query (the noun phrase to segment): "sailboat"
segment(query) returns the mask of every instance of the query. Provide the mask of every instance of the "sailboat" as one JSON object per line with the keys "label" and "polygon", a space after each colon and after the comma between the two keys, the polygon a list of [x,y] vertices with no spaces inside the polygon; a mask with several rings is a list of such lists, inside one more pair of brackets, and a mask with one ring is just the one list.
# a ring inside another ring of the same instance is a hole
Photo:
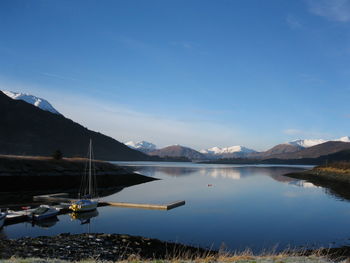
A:
{"label": "sailboat", "polygon": [[69,209],[75,212],[83,212],[92,211],[96,209],[98,205],[98,200],[94,199],[97,194],[96,176],[95,171],[95,165],[93,161],[92,139],[90,139],[88,154],[88,160],[84,175],[82,179],[79,196],[79,200],[75,201],[70,205]]}

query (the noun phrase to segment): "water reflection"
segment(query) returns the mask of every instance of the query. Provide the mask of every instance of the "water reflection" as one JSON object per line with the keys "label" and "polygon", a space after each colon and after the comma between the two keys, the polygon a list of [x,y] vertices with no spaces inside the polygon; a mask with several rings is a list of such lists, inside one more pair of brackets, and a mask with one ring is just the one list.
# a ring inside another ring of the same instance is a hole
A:
{"label": "water reflection", "polygon": [[288,183],[291,185],[294,185],[299,187],[308,188],[319,188],[321,187],[317,186],[310,182],[302,180],[294,180]]}
{"label": "water reflection", "polygon": [[56,225],[56,224],[59,220],[56,215],[55,217],[51,217],[43,220],[36,221],[32,221],[32,227],[37,226],[44,229],[47,229]]}
{"label": "water reflection", "polygon": [[137,167],[131,167],[133,171],[137,171],[138,173],[153,177],[157,177],[156,174],[160,172],[166,174],[166,175],[175,177],[186,176],[196,173],[199,170],[195,168],[185,167],[156,167],[148,166],[146,167],[141,167],[143,168]]}
{"label": "water reflection", "polygon": [[[203,176],[208,176],[214,178],[222,178],[236,180],[240,180],[243,175],[242,171],[237,169],[227,168],[223,168],[217,169],[219,168],[215,168],[211,169],[199,169],[198,173]],[[248,174],[245,176],[249,176],[252,174]]]}
{"label": "water reflection", "polygon": [[70,214],[71,219],[72,221],[77,220],[79,220],[83,226],[83,224],[88,224],[90,223],[92,218],[97,217],[99,214],[97,209],[95,209],[95,210],[87,212],[77,213],[75,212]]}
{"label": "water reflection", "polygon": [[[16,238],[24,236],[53,235],[66,232],[75,233],[90,232],[90,226],[94,226],[92,231],[102,233],[123,233],[180,242],[218,249],[223,242],[231,250],[244,250],[247,246],[255,251],[272,248],[278,243],[281,249],[291,246],[314,244],[327,247],[333,241],[350,237],[350,203],[340,202],[329,195],[332,190],[325,191],[318,183],[293,179],[283,175],[300,169],[289,167],[244,166],[153,163],[144,166],[128,164],[142,174],[163,179],[127,188],[110,196],[106,200],[110,201],[144,203],[165,203],[177,200],[186,200],[186,205],[169,211],[146,210],[112,207],[99,207],[99,212],[94,211],[90,214],[59,215],[60,220],[47,231],[40,228],[31,228],[22,224],[7,226],[6,233],[9,238]],[[210,183],[214,187],[208,187]]]}
{"label": "water reflection", "polygon": [[[0,192],[0,208],[4,207],[16,209],[22,207],[23,205],[27,206],[39,205],[33,201],[33,196],[40,195],[50,194],[55,193],[62,192],[62,189],[51,189],[47,191],[29,191],[7,192]],[[98,196],[102,198],[108,196],[115,194],[123,190],[125,187],[119,187],[99,188],[98,191]],[[69,194],[69,197],[75,198],[77,194],[79,189],[69,189],[64,191]]]}

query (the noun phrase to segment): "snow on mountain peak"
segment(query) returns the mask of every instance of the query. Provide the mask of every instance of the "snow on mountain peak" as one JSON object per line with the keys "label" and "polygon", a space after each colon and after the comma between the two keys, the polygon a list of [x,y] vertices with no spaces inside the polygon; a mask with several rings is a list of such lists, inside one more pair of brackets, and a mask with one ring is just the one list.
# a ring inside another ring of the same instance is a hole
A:
{"label": "snow on mountain peak", "polygon": [[228,147],[224,147],[222,148],[218,147],[214,147],[207,149],[201,150],[200,152],[204,154],[208,154],[217,155],[233,153],[250,153],[255,152],[257,151],[241,146],[232,146]]}
{"label": "snow on mountain peak", "polygon": [[144,152],[150,152],[156,150],[157,148],[155,144],[145,141],[141,141],[137,142],[129,141],[124,144],[131,148]]}
{"label": "snow on mountain peak", "polygon": [[350,137],[348,136],[343,136],[343,137],[336,139],[331,140],[317,139],[300,139],[294,140],[290,142],[286,143],[287,144],[304,147],[305,148],[306,148],[310,147],[330,141],[331,141],[350,142]]}
{"label": "snow on mountain peak", "polygon": [[2,91],[4,94],[11,98],[15,100],[21,100],[33,105],[43,110],[48,111],[55,114],[60,114],[47,100],[28,94],[15,92],[9,91]]}
{"label": "snow on mountain peak", "polygon": [[287,143],[288,144],[296,146],[300,146],[306,148],[310,147],[327,142],[326,140],[320,139],[298,139]]}
{"label": "snow on mountain peak", "polygon": [[350,142],[350,137],[348,136],[344,136],[340,138],[335,141],[347,142]]}

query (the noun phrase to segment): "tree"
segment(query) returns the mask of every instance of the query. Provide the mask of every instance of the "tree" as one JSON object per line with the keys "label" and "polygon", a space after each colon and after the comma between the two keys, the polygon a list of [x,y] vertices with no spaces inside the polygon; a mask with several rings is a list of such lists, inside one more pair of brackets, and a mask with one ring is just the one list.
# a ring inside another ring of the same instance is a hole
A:
{"label": "tree", "polygon": [[57,160],[61,160],[63,156],[62,152],[60,150],[56,150],[53,154],[53,156],[52,154],[53,159]]}

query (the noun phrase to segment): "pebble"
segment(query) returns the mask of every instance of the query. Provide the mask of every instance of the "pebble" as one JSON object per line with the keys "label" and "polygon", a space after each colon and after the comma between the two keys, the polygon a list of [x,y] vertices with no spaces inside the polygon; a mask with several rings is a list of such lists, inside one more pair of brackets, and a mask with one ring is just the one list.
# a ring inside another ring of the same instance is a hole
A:
{"label": "pebble", "polygon": [[112,234],[73,234],[65,233],[59,235],[50,237],[44,236],[34,238],[28,237],[22,238],[15,240],[9,240],[5,239],[0,241],[0,259],[7,259],[13,256],[21,258],[33,257],[40,258],[62,259],[72,261],[78,261],[85,259],[97,258],[101,261],[118,261],[131,258],[148,259],[160,259],[169,257],[169,251],[184,251],[184,256],[186,253],[195,257],[209,253],[216,256],[217,252],[213,251],[210,252],[204,249],[172,243],[167,243],[156,239],[152,239],[135,236]]}

